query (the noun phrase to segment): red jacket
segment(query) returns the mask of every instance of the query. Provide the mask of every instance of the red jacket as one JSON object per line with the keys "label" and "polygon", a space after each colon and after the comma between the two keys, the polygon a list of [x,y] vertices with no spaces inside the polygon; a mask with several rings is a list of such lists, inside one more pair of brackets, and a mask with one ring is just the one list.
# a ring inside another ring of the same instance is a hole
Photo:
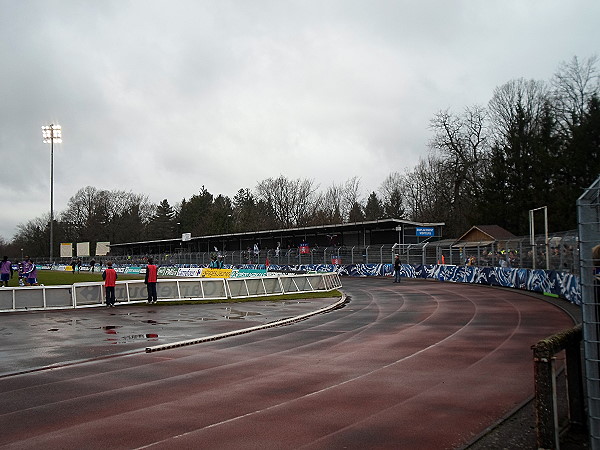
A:
{"label": "red jacket", "polygon": [[156,283],[157,281],[157,266],[153,264],[149,264],[146,268],[146,272],[145,281],[147,283]]}
{"label": "red jacket", "polygon": [[104,271],[103,276],[104,280],[105,278],[105,286],[108,287],[115,287],[116,285],[117,275],[116,271],[112,268],[108,268]]}

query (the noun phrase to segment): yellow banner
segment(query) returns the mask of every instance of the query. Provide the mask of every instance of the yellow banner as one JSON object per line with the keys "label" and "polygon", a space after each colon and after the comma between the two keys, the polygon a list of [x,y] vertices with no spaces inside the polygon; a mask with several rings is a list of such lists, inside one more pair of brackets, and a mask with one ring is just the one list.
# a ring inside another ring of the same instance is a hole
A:
{"label": "yellow banner", "polygon": [[203,268],[202,270],[201,277],[212,278],[229,278],[232,272],[232,269],[221,269],[207,268]]}

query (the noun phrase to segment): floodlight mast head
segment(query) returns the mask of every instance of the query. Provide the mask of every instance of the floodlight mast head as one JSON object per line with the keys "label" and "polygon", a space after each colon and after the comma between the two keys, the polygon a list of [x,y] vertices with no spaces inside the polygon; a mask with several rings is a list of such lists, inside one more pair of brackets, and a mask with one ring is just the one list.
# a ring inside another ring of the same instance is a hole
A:
{"label": "floodlight mast head", "polygon": [[47,126],[42,126],[43,142],[46,143],[62,143],[62,135],[61,126],[52,124]]}

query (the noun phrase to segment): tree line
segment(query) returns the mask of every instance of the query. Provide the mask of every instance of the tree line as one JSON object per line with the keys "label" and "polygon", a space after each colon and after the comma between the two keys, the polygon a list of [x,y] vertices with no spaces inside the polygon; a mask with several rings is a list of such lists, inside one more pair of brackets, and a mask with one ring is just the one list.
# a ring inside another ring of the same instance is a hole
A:
{"label": "tree line", "polygon": [[[211,193],[203,186],[190,197],[172,205],[167,199],[153,205],[146,195],[116,190],[111,191],[88,186],[81,189],[70,199],[65,210],[56,217],[53,228],[56,249],[61,242],[90,242],[107,241],[116,243],[180,237],[184,231],[197,236],[396,218],[422,222],[446,222],[445,233],[447,237],[458,237],[473,225],[497,224],[517,235],[528,234],[528,210],[548,206],[550,231],[562,231],[577,228],[576,199],[600,174],[600,81],[596,56],[582,60],[575,57],[570,61],[562,63],[549,81],[514,79],[495,89],[487,105],[466,106],[460,113],[442,109],[429,122],[432,135],[427,153],[414,168],[390,173],[376,190],[363,197],[358,175],[322,189],[312,179],[290,179],[283,175],[258,182],[254,188],[240,188],[233,197]],[[19,225],[12,241],[0,240],[4,253],[17,255],[22,247],[30,255],[46,255],[49,247],[49,213]]]}

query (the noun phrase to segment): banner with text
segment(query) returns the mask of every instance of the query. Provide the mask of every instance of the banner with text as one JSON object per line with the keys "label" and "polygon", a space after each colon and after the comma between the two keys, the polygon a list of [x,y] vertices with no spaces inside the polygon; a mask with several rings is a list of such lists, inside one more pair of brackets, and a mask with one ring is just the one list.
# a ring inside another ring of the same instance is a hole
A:
{"label": "banner with text", "polygon": [[232,272],[232,269],[219,269],[206,268],[202,269],[201,277],[208,278],[229,278]]}

